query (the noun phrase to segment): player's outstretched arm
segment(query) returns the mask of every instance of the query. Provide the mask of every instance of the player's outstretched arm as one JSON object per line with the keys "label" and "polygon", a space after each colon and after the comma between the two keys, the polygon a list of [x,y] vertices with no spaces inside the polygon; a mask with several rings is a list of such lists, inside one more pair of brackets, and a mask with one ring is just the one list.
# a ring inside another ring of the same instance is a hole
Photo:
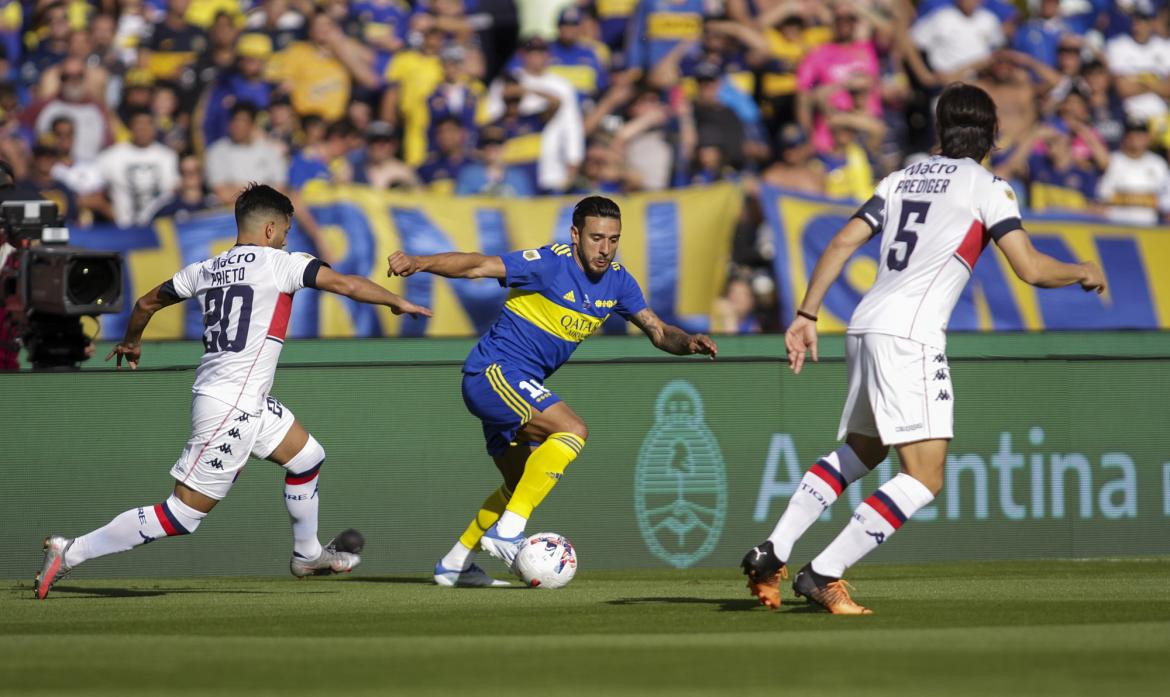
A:
{"label": "player's outstretched arm", "polygon": [[800,373],[806,357],[809,353],[815,363],[818,359],[816,321],[820,308],[829,289],[839,276],[846,262],[872,235],[874,231],[862,218],[856,217],[851,219],[832,239],[815,266],[807,291],[794,319],[785,333],[785,345],[790,368],[796,374]]}
{"label": "player's outstretched arm", "polygon": [[362,276],[341,274],[327,267],[320,267],[316,277],[316,288],[344,296],[364,303],[382,305],[390,308],[395,315],[406,313],[416,318],[420,316],[429,317],[434,316],[430,309],[413,303]]}
{"label": "player's outstretched arm", "polygon": [[631,321],[644,332],[656,348],[675,355],[683,355],[702,354],[714,359],[717,353],[717,346],[711,338],[703,334],[690,334],[678,327],[664,323],[651,309],[645,308],[632,316]]}
{"label": "player's outstretched arm", "polygon": [[1079,283],[1085,291],[1105,292],[1106,286],[1103,271],[1096,263],[1090,261],[1073,264],[1062,262],[1035,249],[1027,233],[1020,228],[1007,233],[997,240],[997,244],[1007,258],[1013,270],[1020,279],[1029,284],[1043,288],[1056,288]]}
{"label": "player's outstretched arm", "polygon": [[163,289],[169,287],[170,281],[153,288],[136,301],[131,313],[123,339],[105,356],[107,361],[117,355],[116,367],[120,370],[124,358],[132,369],[136,369],[141,355],[140,341],[143,333],[154,313],[163,308],[181,301],[183,298]]}
{"label": "player's outstretched arm", "polygon": [[506,268],[501,257],[470,253],[452,252],[433,255],[408,255],[401,251],[395,251],[388,259],[388,267],[387,276],[400,276],[405,277],[420,272],[426,272],[450,278],[506,278]]}

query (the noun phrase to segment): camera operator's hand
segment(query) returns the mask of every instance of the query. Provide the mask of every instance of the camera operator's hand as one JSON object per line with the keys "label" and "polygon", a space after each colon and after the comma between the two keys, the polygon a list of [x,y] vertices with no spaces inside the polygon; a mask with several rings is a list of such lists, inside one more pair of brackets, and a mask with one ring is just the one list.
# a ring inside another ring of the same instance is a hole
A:
{"label": "camera operator's hand", "polygon": [[141,355],[141,348],[139,343],[127,343],[123,342],[116,345],[105,358],[106,362],[116,355],[117,357],[117,369],[121,370],[123,358],[126,359],[131,369],[136,369]]}

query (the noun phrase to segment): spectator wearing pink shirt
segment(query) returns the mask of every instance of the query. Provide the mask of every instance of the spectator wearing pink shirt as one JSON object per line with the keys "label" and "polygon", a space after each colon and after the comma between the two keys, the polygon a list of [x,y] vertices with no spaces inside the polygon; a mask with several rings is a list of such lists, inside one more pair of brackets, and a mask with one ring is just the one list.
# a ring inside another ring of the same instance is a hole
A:
{"label": "spectator wearing pink shirt", "polygon": [[876,50],[872,40],[858,40],[859,15],[856,8],[851,2],[841,2],[834,7],[832,20],[833,40],[814,49],[801,61],[797,71],[797,119],[804,130],[812,134],[812,142],[817,151],[827,151],[833,148],[833,141],[825,113],[814,113],[816,105],[821,104],[832,110],[854,112],[860,109],[871,116],[880,117],[882,112],[878,90],[879,68]]}

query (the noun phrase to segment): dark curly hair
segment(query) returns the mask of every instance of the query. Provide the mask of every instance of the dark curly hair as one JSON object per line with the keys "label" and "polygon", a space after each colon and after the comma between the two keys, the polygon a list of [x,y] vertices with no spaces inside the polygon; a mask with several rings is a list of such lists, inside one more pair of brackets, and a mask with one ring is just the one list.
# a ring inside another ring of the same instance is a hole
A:
{"label": "dark curly hair", "polygon": [[245,226],[249,218],[255,215],[281,215],[290,220],[294,211],[293,205],[289,198],[270,186],[253,182],[246,187],[235,202],[235,219],[238,228],[242,230]]}
{"label": "dark curly hair", "polygon": [[579,230],[583,230],[586,217],[611,218],[621,221],[621,214],[620,209],[616,203],[608,198],[600,196],[589,196],[578,202],[574,208],[572,216],[572,225]]}

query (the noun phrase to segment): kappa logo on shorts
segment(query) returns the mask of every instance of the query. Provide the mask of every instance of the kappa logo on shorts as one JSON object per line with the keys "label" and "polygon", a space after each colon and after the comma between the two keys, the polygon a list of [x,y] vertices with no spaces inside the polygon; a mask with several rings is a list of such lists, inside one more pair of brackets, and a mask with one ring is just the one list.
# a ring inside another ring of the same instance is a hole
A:
{"label": "kappa logo on shorts", "polygon": [[239,422],[249,422],[250,415],[245,413],[241,415],[234,419],[234,421]]}
{"label": "kappa logo on shorts", "polygon": [[229,455],[232,454],[232,450],[229,444],[224,443],[217,448],[219,451]]}
{"label": "kappa logo on shorts", "polygon": [[951,396],[947,390],[941,390],[938,395],[935,399],[935,401],[949,401],[951,398]]}
{"label": "kappa logo on shorts", "polygon": [[224,468],[223,463],[219,458],[214,458],[208,462],[209,466],[214,469],[223,470]]}
{"label": "kappa logo on shorts", "polygon": [[940,354],[934,355],[933,362],[937,363],[941,363],[946,364],[946,358],[945,354]]}
{"label": "kappa logo on shorts", "polygon": [[236,428],[233,428],[228,431],[228,435],[233,437],[239,440],[241,437],[240,431]]}
{"label": "kappa logo on shorts", "polygon": [[945,380],[949,377],[945,369],[941,369],[935,372],[934,380],[938,381],[939,380]]}

